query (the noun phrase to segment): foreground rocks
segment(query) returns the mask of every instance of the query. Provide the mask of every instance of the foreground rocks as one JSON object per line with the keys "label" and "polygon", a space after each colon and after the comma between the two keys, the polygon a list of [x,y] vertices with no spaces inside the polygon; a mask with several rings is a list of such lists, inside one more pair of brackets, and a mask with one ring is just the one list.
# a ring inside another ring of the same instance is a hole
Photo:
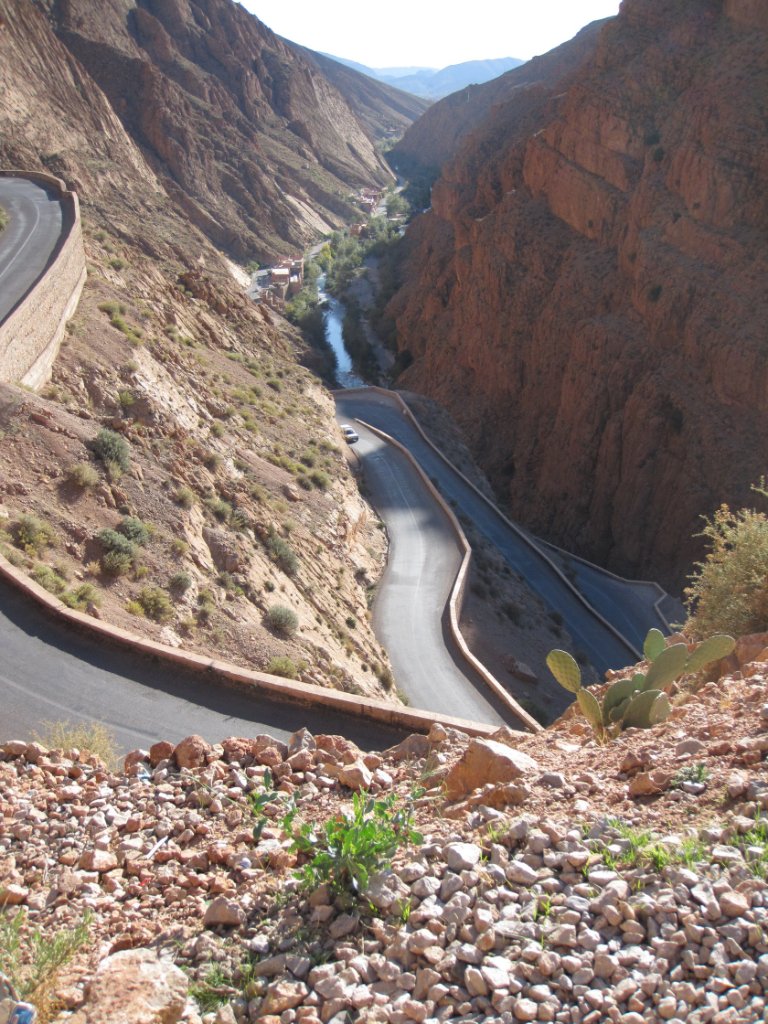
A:
{"label": "foreground rocks", "polygon": [[[87,940],[56,979],[53,1016],[60,1023],[185,1021],[189,1024],[340,1024],[347,1022],[521,1021],[719,1024],[744,1024],[765,1018],[768,985],[768,886],[768,796],[765,663],[756,663],[747,679],[728,677],[675,711],[677,718],[651,733],[628,733],[606,748],[597,747],[577,717],[538,737],[524,737],[502,730],[482,742],[442,728],[377,755],[363,752],[342,738],[298,732],[286,743],[267,736],[230,739],[216,746],[194,737],[130,754],[123,772],[111,773],[85,752],[55,752],[17,740],[0,747],[0,914],[24,913],[23,937],[39,928],[48,939],[91,916]],[[301,888],[294,872],[302,863],[284,829],[287,808],[320,831],[323,823],[349,809],[354,792],[344,782],[401,805],[410,799],[423,842],[403,848],[370,879],[362,899],[334,894],[325,884]],[[670,777],[656,795],[630,796],[635,779],[660,770]]]}

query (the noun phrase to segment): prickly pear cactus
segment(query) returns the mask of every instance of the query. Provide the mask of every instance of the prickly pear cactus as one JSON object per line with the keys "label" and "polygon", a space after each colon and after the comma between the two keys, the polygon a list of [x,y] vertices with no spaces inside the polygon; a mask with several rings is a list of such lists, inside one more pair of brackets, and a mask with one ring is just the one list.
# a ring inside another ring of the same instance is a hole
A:
{"label": "prickly pear cactus", "polygon": [[567,652],[556,649],[547,654],[546,663],[560,685],[570,692],[578,694],[581,688],[581,671],[575,659]]}
{"label": "prickly pear cactus", "polygon": [[666,648],[660,653],[652,663],[646,676],[644,690],[657,689],[662,689],[670,684],[684,672],[686,663],[688,659],[688,653],[687,644],[679,643]]}
{"label": "prickly pear cactus", "polygon": [[644,641],[643,650],[644,656],[649,662],[653,662],[665,648],[665,640],[664,636],[660,630],[654,628],[649,631]]}
{"label": "prickly pear cactus", "polygon": [[685,666],[685,671],[691,673],[696,672],[710,663],[718,661],[732,653],[735,648],[735,639],[729,635],[719,634],[710,637],[698,644],[695,649],[689,656]]}

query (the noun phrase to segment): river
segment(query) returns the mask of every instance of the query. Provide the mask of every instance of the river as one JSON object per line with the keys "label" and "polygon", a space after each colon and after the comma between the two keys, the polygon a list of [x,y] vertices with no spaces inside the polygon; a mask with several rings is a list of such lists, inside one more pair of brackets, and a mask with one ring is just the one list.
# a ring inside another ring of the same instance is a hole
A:
{"label": "river", "polygon": [[324,309],[325,332],[327,341],[333,351],[336,362],[336,376],[338,387],[343,388],[350,388],[364,386],[366,382],[354,372],[351,358],[346,349],[343,338],[343,321],[345,310],[344,304],[324,290],[325,278],[324,274],[317,279],[318,298]]}

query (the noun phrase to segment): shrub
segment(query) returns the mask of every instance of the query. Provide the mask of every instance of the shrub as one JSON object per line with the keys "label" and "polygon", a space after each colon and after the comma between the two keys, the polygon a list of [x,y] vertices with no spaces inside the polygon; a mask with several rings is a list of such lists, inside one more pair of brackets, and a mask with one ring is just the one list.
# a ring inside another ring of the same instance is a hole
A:
{"label": "shrub", "polygon": [[114,465],[124,472],[130,467],[130,448],[126,439],[114,431],[104,428],[98,434],[92,443],[93,451],[106,466]]}
{"label": "shrub", "polygon": [[133,558],[136,552],[136,543],[122,533],[110,528],[104,528],[96,533],[96,538],[108,552],[118,552],[123,553]]}
{"label": "shrub", "polygon": [[197,616],[199,621],[205,623],[209,621],[211,615],[216,607],[215,598],[209,589],[202,589],[198,595],[198,609]]}
{"label": "shrub", "polygon": [[47,547],[54,546],[56,539],[55,532],[50,524],[36,516],[31,514],[22,514],[12,528],[12,534],[16,545],[30,555],[39,554]]}
{"label": "shrub", "polygon": [[159,587],[144,587],[135,598],[147,616],[158,622],[168,621],[173,615],[173,607],[168,594]]}
{"label": "shrub", "polygon": [[195,500],[195,494],[193,490],[187,486],[182,485],[176,489],[173,496],[173,500],[181,507],[187,509],[191,508]]}
{"label": "shrub", "polygon": [[34,580],[52,594],[61,595],[66,588],[66,581],[55,570],[48,566],[43,564],[38,564],[33,570],[31,575]]}
{"label": "shrub", "polygon": [[189,573],[182,571],[178,571],[169,579],[169,588],[172,592],[180,595],[186,592],[192,586],[192,578]]}
{"label": "shrub", "polygon": [[119,760],[115,737],[101,722],[85,721],[74,723],[67,721],[54,722],[46,721],[42,723],[44,731],[40,734],[34,733],[34,739],[50,749],[65,751],[76,749],[81,752],[86,751],[97,756],[110,769],[116,768]]}
{"label": "shrub", "polygon": [[213,497],[204,499],[204,504],[219,522],[227,522],[232,514],[232,506],[226,501],[218,497]]}
{"label": "shrub", "polygon": [[271,529],[266,542],[266,547],[272,559],[287,575],[292,576],[296,574],[298,570],[298,558],[288,542],[276,534],[274,530]]}
{"label": "shrub", "polygon": [[84,489],[94,487],[99,481],[99,476],[95,468],[88,463],[80,463],[72,464],[67,471],[67,479],[74,485]]}
{"label": "shrub", "polygon": [[310,475],[313,484],[319,489],[323,491],[327,490],[331,482],[328,474],[320,470],[314,470]]}
{"label": "shrub", "polygon": [[268,626],[275,632],[282,636],[289,637],[294,635],[298,628],[298,618],[292,610],[282,605],[273,605],[268,609],[266,618]]}
{"label": "shrub", "polygon": [[710,549],[703,561],[696,564],[694,573],[690,576],[691,584],[685,591],[689,612],[686,631],[697,637],[721,630],[738,635],[768,630],[768,518],[763,513],[747,509],[732,512],[727,505],[722,505],[706,523],[702,534],[709,543]]}
{"label": "shrub", "polygon": [[91,584],[86,582],[78,586],[72,590],[67,591],[60,595],[61,601],[70,608],[77,610],[86,610],[89,605],[99,606],[100,602],[100,597],[95,587]]}
{"label": "shrub", "polygon": [[151,533],[150,528],[139,518],[132,516],[125,516],[121,521],[117,529],[126,538],[138,545],[146,545],[150,539]]}
{"label": "shrub", "polygon": [[115,550],[111,550],[106,552],[101,561],[102,568],[105,573],[110,576],[120,576],[127,575],[133,566],[133,556],[121,551]]}
{"label": "shrub", "polygon": [[266,670],[269,674],[292,679],[296,679],[298,675],[298,670],[296,665],[289,657],[273,657],[269,663]]}

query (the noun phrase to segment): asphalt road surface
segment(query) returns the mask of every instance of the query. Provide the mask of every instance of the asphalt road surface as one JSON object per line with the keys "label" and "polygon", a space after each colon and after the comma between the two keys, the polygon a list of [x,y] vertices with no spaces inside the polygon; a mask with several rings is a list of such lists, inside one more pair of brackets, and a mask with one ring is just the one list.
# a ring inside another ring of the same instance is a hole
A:
{"label": "asphalt road surface", "polygon": [[0,579],[0,741],[10,738],[28,738],[47,721],[98,721],[109,727],[123,750],[144,747],[162,738],[174,742],[196,732],[214,743],[230,736],[253,736],[263,732],[283,739],[306,724],[314,732],[344,734],[365,749],[382,749],[400,741],[407,732],[313,706],[288,704],[251,696],[203,674],[163,665],[151,658],[79,634],[52,620],[31,600]]}
{"label": "asphalt road surface", "polygon": [[515,717],[495,701],[486,684],[456,651],[447,623],[446,605],[464,555],[451,524],[410,461],[394,447],[360,425],[356,451],[361,460],[370,499],[387,528],[390,542],[388,561],[372,610],[375,633],[389,654],[396,682],[413,707],[482,722],[516,725]]}
{"label": "asphalt road surface", "polygon": [[590,606],[551,566],[541,555],[537,548],[523,540],[504,520],[497,510],[478,495],[424,440],[396,404],[376,392],[361,389],[336,393],[337,419],[352,423],[357,418],[372,424],[398,440],[409,449],[427,475],[438,482],[442,494],[482,532],[502,553],[511,567],[522,576],[549,608],[561,614],[577,650],[583,650],[594,667],[602,675],[606,669],[622,667],[637,661],[637,654],[633,646],[605,624]]}
{"label": "asphalt road surface", "polygon": [[0,203],[9,215],[8,225],[0,234],[0,323],[24,296],[44,272],[54,252],[62,229],[63,219],[62,208],[57,198],[42,186],[20,178],[0,178]]}

